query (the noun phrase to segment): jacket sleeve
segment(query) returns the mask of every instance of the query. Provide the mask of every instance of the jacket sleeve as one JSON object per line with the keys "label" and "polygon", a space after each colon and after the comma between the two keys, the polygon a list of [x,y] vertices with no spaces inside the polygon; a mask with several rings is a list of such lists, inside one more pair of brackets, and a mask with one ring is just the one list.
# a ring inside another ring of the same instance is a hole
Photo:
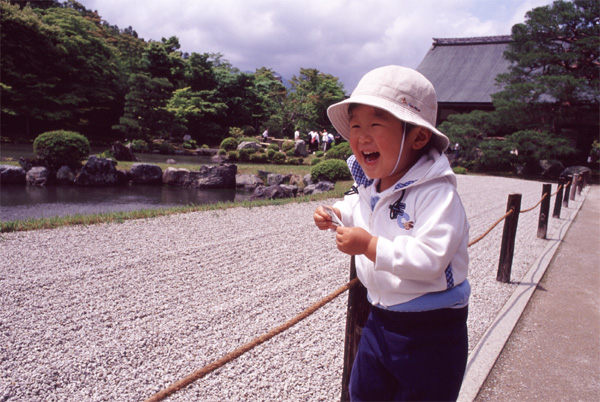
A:
{"label": "jacket sleeve", "polygon": [[375,275],[381,270],[391,274],[401,280],[430,281],[442,275],[455,256],[461,265],[468,265],[467,245],[469,227],[463,205],[454,187],[444,184],[419,193],[414,205],[419,206],[415,213],[413,230],[405,235],[400,231],[393,237],[380,236],[378,240],[376,261],[374,265]]}

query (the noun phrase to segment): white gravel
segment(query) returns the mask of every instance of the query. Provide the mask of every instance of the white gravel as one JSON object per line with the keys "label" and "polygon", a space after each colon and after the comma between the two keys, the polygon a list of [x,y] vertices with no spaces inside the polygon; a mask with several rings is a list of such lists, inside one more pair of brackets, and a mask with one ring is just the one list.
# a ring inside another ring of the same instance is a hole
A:
{"label": "white gravel", "polygon": [[[311,220],[317,202],[203,212],[110,224],[0,234],[0,401],[140,401],[289,319],[348,281],[350,258],[334,249],[333,233],[318,231]],[[322,401],[340,400],[347,295],[344,294],[298,325],[170,397],[168,401],[260,401],[267,400]],[[515,285],[497,283],[496,278],[503,224],[470,249],[470,281],[473,289],[469,321],[470,344],[472,349],[511,294]],[[504,178],[459,175],[459,190],[469,216],[472,240],[505,213],[508,193],[523,193],[522,210],[534,205],[541,197],[543,183]],[[539,209],[520,215],[512,278],[518,282],[545,247],[547,241],[536,238]],[[549,239],[554,236],[560,221],[550,218]],[[572,212],[574,203],[562,215]]]}

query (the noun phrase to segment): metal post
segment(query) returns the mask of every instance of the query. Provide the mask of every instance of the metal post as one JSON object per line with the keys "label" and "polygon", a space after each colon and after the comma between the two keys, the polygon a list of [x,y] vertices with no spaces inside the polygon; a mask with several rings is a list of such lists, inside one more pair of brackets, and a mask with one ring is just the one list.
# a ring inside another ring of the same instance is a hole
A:
{"label": "metal post", "polygon": [[550,200],[551,188],[551,184],[544,184],[543,186],[542,197],[544,197],[541,203],[537,233],[537,237],[540,238],[545,239],[547,234],[547,228],[549,216]]}
{"label": "metal post", "polygon": [[507,212],[513,209],[513,213],[505,219],[499,263],[497,277],[497,281],[506,283],[510,282],[510,278],[513,258],[514,254],[514,247],[522,196],[522,194],[509,194],[507,205]]}

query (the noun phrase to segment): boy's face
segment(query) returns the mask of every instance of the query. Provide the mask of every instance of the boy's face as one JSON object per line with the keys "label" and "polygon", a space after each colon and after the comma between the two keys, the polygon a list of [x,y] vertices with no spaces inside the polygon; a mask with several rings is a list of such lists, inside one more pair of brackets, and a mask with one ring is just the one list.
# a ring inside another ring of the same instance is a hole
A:
{"label": "boy's face", "polygon": [[394,183],[410,168],[406,156],[410,146],[405,140],[403,157],[394,171],[397,161],[401,146],[403,131],[403,122],[384,110],[365,105],[358,105],[353,108],[350,118],[350,130],[349,143],[357,160],[369,178],[379,178],[384,179],[381,184],[385,186],[386,182]]}

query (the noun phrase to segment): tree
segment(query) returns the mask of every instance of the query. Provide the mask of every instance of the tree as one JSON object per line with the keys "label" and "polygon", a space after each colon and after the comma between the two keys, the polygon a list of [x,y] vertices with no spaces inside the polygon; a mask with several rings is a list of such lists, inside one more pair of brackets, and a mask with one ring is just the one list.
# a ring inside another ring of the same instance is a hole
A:
{"label": "tree", "polygon": [[32,123],[39,122],[35,131],[56,127],[73,129],[87,134],[101,132],[111,126],[106,121],[105,112],[111,108],[119,89],[121,75],[111,47],[98,35],[99,29],[95,24],[81,16],[76,10],[66,7],[50,7],[42,10],[25,7],[21,10],[2,1],[0,5],[2,11],[1,60],[3,99],[2,113],[10,116],[15,125],[22,122],[26,136],[30,136]]}
{"label": "tree", "polygon": [[125,97],[125,110],[124,115],[120,118],[119,124],[112,127],[121,132],[127,139],[140,139],[148,141],[157,138],[168,138],[171,132],[172,124],[174,117],[166,108],[168,100],[172,97],[173,85],[165,78],[153,78],[147,74],[135,74],[130,77],[130,91]]}
{"label": "tree", "polygon": [[[255,80],[254,92],[257,96],[260,102],[253,115],[253,127],[255,132],[258,133],[261,127],[269,127],[275,132],[280,132],[280,125],[274,123],[273,117],[280,115],[284,107],[287,91],[280,78],[277,78],[273,70],[265,67],[261,67],[254,72]],[[270,120],[272,125],[268,125]]]}
{"label": "tree", "polygon": [[[551,144],[555,136],[571,139],[586,156],[592,141],[598,136],[598,109],[600,102],[599,80],[600,66],[600,3],[596,0],[575,0],[571,2],[560,0],[551,5],[536,8],[528,12],[524,23],[513,26],[512,39],[505,57],[513,63],[508,73],[500,75],[497,79],[504,89],[492,97],[501,123],[513,131],[531,130],[554,134],[547,138]],[[543,138],[531,139],[532,144],[540,145]],[[528,140],[521,136],[522,141]]]}
{"label": "tree", "polygon": [[292,87],[288,96],[288,100],[285,109],[286,116],[283,120],[286,134],[291,135],[294,129],[298,129],[304,132],[326,128],[331,129],[331,124],[328,119],[326,113],[328,106],[344,99],[345,93],[343,85],[338,78],[331,75],[319,72],[317,69],[301,68],[299,76],[294,76],[290,81]]}

